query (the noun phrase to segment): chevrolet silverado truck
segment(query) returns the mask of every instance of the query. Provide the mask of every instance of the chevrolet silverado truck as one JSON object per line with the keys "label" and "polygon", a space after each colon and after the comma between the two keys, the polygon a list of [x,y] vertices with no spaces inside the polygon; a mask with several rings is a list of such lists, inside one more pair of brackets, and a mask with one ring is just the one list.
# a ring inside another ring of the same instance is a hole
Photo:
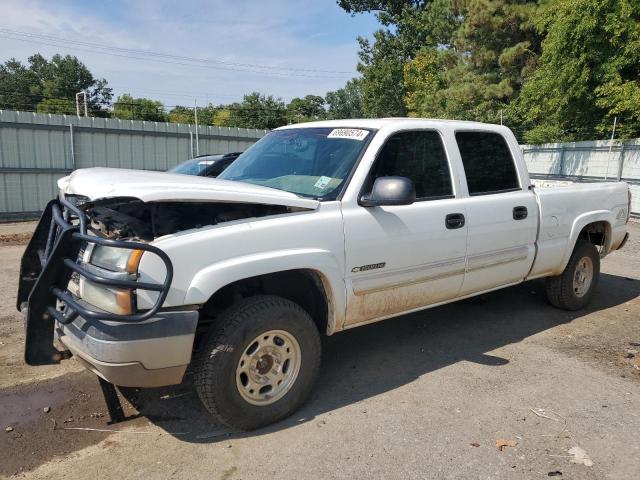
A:
{"label": "chevrolet silverado truck", "polygon": [[631,196],[626,183],[593,183],[554,188],[533,188],[517,140],[507,127],[470,122],[415,119],[369,119],[316,122],[283,127],[266,134],[216,179],[155,172],[102,168],[81,169],[59,180],[59,197],[50,201],[22,258],[17,306],[25,315],[26,331],[25,359],[30,366],[57,363],[72,356],[104,380],[119,386],[154,387],[181,383],[190,364],[195,388],[206,409],[224,424],[241,429],[255,429],[286,417],[300,407],[310,393],[320,367],[322,336],[447,303],[545,276],[548,300],[552,306],[572,310],[583,308],[593,296],[598,280],[601,258],[626,243]]}

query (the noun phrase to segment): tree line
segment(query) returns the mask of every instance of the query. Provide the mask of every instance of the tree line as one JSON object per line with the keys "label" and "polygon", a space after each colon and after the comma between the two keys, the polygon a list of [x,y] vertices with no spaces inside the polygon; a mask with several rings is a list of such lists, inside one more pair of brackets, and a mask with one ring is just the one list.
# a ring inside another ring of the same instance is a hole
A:
{"label": "tree line", "polygon": [[[87,97],[87,113],[92,116],[136,120],[184,123],[195,123],[194,107],[176,105],[168,109],[162,102],[147,98],[136,98],[129,94],[123,94],[114,99],[113,90],[105,79],[95,78],[88,68],[75,56],[54,55],[50,60],[37,53],[28,58],[26,65],[15,59],[11,59],[0,65],[0,109],[19,110],[72,115],[76,113],[76,93],[85,90]],[[219,105],[209,104],[198,108],[198,123],[206,125],[267,129],[271,129],[287,124],[330,118],[346,118],[362,116],[358,89],[347,88],[327,93],[326,97],[310,94],[301,98],[295,97],[288,103],[271,95],[254,92],[244,95],[242,101]],[[80,112],[84,113],[84,98]]]}
{"label": "tree line", "polygon": [[636,0],[338,0],[338,4],[349,13],[374,12],[382,28],[375,32],[372,41],[359,37],[360,48],[358,69],[361,74],[362,108],[366,117],[403,116],[461,119],[498,123],[502,119],[524,141],[533,143],[601,138],[610,134],[614,118],[618,121],[618,134],[624,138],[640,136],[640,3]]}
{"label": "tree line", "polygon": [[[507,124],[521,140],[533,143],[601,138],[609,135],[613,121],[617,117],[617,137],[640,137],[640,7],[637,0],[337,0],[338,5],[351,15],[373,11],[381,25],[371,39],[359,38],[358,77],[350,80],[341,88],[321,96],[309,94],[286,103],[281,99],[258,92],[249,93],[239,102],[218,105],[210,104],[197,109],[199,124],[268,129],[286,124],[321,119],[400,116],[471,120]],[[123,94],[113,100],[113,92],[105,79],[96,79],[76,57],[56,55],[49,60],[38,54],[29,57],[27,66],[12,58],[0,66],[0,108],[71,114],[75,114],[75,93],[86,90],[90,115],[129,119],[194,123],[194,108],[176,105],[168,110],[160,101]]]}

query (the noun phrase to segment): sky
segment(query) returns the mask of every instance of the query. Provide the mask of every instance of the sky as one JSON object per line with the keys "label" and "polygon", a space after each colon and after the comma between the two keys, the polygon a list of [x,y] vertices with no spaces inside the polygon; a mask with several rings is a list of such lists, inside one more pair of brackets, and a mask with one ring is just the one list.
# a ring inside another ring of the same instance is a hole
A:
{"label": "sky", "polygon": [[341,9],[334,0],[208,0],[0,0],[0,63],[14,57],[24,62],[32,54],[38,52],[48,57],[56,53],[76,55],[90,69],[96,78],[106,78],[116,95],[123,93],[160,100],[167,106],[234,102],[253,91],[274,95],[288,102],[291,98],[308,94],[324,95],[329,91],[342,87],[347,80],[357,75],[357,36],[370,37],[379,25],[371,13],[352,16]]}

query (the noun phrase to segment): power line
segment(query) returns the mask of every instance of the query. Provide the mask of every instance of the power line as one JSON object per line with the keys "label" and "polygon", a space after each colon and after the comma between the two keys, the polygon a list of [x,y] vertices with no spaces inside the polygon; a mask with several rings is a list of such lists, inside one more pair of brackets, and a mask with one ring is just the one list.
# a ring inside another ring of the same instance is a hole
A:
{"label": "power line", "polygon": [[[63,100],[73,102],[73,98],[61,96],[51,96],[43,94],[29,93],[24,93],[19,91],[5,90],[0,89],[0,100],[4,97],[15,95],[40,100],[38,101],[51,100]],[[275,108],[261,107],[255,108],[243,106],[239,101],[232,104],[211,105],[213,108],[221,110],[225,109],[252,110],[268,110],[277,111],[281,108]],[[106,102],[96,102],[102,106],[114,107],[115,105],[130,106],[148,106],[148,103],[139,102],[119,101]],[[170,109],[180,107],[192,111],[195,107],[180,104],[172,105],[166,105],[160,101],[164,109]],[[28,102],[6,102],[12,105],[29,106],[36,102],[26,103]],[[199,110],[207,110],[210,106],[198,107]],[[157,100],[150,99],[153,103]],[[285,104],[282,108],[286,108]]]}
{"label": "power line", "polygon": [[345,78],[353,76],[352,72],[299,68],[231,62],[215,59],[206,59],[168,54],[157,52],[117,47],[94,43],[20,31],[6,28],[0,28],[0,37],[31,43],[36,43],[51,46],[68,48],[119,57],[145,61],[152,61],[175,65],[190,66],[242,72],[268,76],[286,77],[319,78],[327,79],[332,78]]}
{"label": "power line", "polygon": [[[240,102],[243,95],[236,95],[207,92],[195,92],[190,90],[186,92],[180,92],[155,89],[150,89],[146,87],[127,87],[120,85],[114,85],[110,84],[105,85],[110,89],[120,91],[120,94],[127,94],[152,99],[153,96],[158,95],[189,99],[188,100],[190,103],[194,97],[204,97],[208,98],[207,104],[215,103],[216,99],[228,99]],[[0,89],[0,94],[3,92],[9,94],[15,93],[24,96],[36,97],[43,96],[45,94],[24,93],[18,90],[12,91],[4,90]],[[285,101],[289,101],[299,97],[277,96],[275,98]],[[65,97],[50,97],[53,98],[67,98]],[[317,96],[323,97],[322,94]]]}
{"label": "power line", "polygon": [[[108,87],[126,93],[139,92],[138,95],[145,97],[153,96],[148,94],[176,97],[182,97],[190,99],[190,101],[195,97],[201,98],[204,97],[214,99],[218,98],[235,100],[240,97],[237,95],[223,94],[208,92],[198,92],[189,90],[188,92],[181,92],[152,89],[145,87],[124,87],[121,85],[113,85],[109,84]],[[279,96],[277,97],[283,100],[291,100],[296,97]]]}
{"label": "power line", "polygon": [[221,64],[233,66],[266,69],[285,70],[318,73],[352,74],[352,72],[332,70],[312,69],[258,64],[233,62],[217,59],[212,59],[182,56],[145,50],[125,48],[84,41],[74,40],[48,35],[27,32],[0,27],[0,32],[16,35],[21,35],[55,41],[62,41],[68,43],[72,43],[90,47],[120,51],[120,52],[150,55],[172,59]]}

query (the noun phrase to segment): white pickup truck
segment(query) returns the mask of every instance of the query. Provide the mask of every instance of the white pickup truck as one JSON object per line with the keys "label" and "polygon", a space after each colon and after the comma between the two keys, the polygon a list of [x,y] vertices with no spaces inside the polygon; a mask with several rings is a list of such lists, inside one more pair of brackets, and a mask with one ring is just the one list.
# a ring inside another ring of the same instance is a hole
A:
{"label": "white pickup truck", "polygon": [[253,430],[294,413],[310,392],[321,364],[320,336],[454,301],[545,276],[550,304],[573,311],[588,304],[598,281],[600,259],[626,242],[630,200],[626,183],[602,183],[538,189],[532,186],[516,139],[507,127],[479,123],[415,119],[373,119],[318,122],[280,127],[257,142],[216,179],[189,177],[176,174],[100,168],[78,170],[59,181],[60,197],[50,202],[22,259],[18,305],[26,317],[26,362],[35,365],[56,363],[72,355],[99,376],[116,385],[147,387],[181,383],[188,365],[193,365],[195,387],[205,407],[223,423],[237,428]]}

